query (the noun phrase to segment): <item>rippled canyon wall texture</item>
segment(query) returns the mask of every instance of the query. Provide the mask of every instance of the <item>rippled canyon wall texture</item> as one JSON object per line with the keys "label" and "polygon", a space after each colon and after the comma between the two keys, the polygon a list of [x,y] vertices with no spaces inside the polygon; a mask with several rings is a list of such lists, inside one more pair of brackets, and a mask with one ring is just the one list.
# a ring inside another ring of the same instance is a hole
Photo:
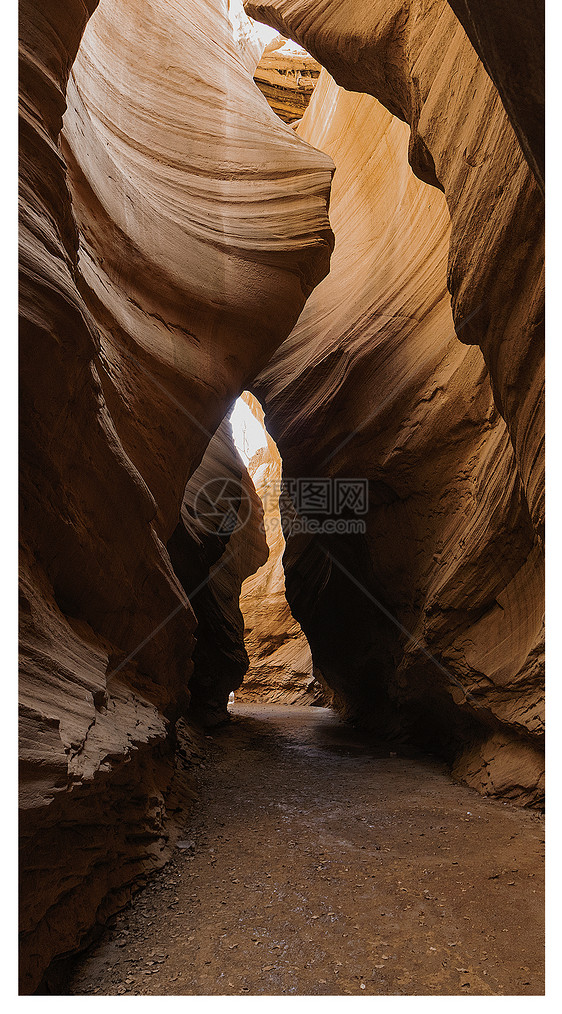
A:
{"label": "rippled canyon wall texture", "polygon": [[145,0],[123,4],[42,2],[21,4],[21,366],[22,378],[21,481],[22,597],[21,870],[22,990],[33,991],[52,958],[72,949],[121,897],[123,887],[165,851],[164,798],[172,776],[176,724],[188,705],[196,616],[166,548],[178,525],[185,487],[231,403],[293,326],[312,288],[327,271],[333,241],[326,211],[333,164],[280,122],[258,91],[235,41],[225,2]]}
{"label": "rippled canyon wall texture", "polygon": [[[173,832],[169,814],[194,802],[189,773],[201,750],[189,721],[218,722],[248,663],[238,600],[242,583],[266,558],[259,501],[222,421],[242,389],[260,397],[287,476],[367,476],[370,504],[364,536],[288,536],[284,557],[286,597],[310,644],[315,665],[343,713],[387,734],[412,737],[452,759],[457,775],[481,789],[534,805],[541,797],[543,455],[542,450],[542,205],[539,139],[533,134],[535,100],[514,87],[500,33],[502,4],[451,3],[291,0],[247,5],[249,12],[298,42],[325,68],[297,132],[275,115],[252,79],[262,49],[250,25],[223,0],[45,0],[20,3],[21,700],[21,990],[34,992],[54,960],[74,951],[127,896],[135,879],[166,859]],[[238,500],[218,501],[215,522],[202,524],[194,506],[200,489],[219,474],[237,482]],[[219,519],[248,504],[249,522],[230,530]],[[523,19],[512,20],[513,38],[534,48]]]}
{"label": "rippled canyon wall texture", "polygon": [[355,19],[338,3],[276,1],[245,7],[309,49],[346,88],[370,94],[350,94],[324,73],[297,133],[335,159],[330,217],[337,239],[329,276],[316,288],[289,339],[280,347],[254,387],[266,406],[266,421],[290,476],[368,476],[370,501],[365,537],[289,537],[285,558],[288,599],[309,640],[315,660],[346,714],[381,731],[393,728],[450,753],[457,774],[479,788],[533,803],[542,795],[542,581],[543,486],[542,403],[543,227],[540,192],[491,80],[447,3],[354,3]]}

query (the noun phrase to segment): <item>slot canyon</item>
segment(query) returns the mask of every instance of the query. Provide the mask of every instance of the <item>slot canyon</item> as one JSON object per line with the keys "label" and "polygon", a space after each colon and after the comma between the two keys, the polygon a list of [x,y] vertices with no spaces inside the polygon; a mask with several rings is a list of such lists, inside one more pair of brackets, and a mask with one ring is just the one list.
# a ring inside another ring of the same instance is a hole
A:
{"label": "slot canyon", "polygon": [[265,0],[20,0],[20,868],[20,993],[164,995],[538,995],[544,991],[542,862],[544,787],[544,10],[539,0]]}

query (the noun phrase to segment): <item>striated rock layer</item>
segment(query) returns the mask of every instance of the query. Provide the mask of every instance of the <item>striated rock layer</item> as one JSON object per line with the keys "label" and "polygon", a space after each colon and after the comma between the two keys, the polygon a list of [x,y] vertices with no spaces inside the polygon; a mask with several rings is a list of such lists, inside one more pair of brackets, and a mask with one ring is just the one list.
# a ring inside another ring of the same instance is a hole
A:
{"label": "striated rock layer", "polygon": [[344,6],[336,0],[267,0],[261,3],[245,2],[247,13],[294,39],[321,62],[343,88],[371,94],[410,127],[408,157],[416,176],[444,192],[451,221],[447,283],[451,294],[455,329],[462,342],[480,346],[488,370],[496,406],[506,422],[524,492],[536,530],[542,536],[544,528],[544,352],[542,336],[544,313],[544,227],[542,194],[525,159],[496,90],[459,21],[445,0],[356,0]]}
{"label": "striated rock layer", "polygon": [[[481,789],[535,803],[540,794],[542,447],[542,295],[541,196],[493,84],[448,3],[284,0],[252,7],[294,38],[360,96],[345,94],[324,74],[297,133],[275,116],[252,80],[259,48],[251,30],[236,43],[228,0],[24,1],[20,5],[21,407],[21,990],[35,991],[53,960],[76,949],[127,895],[136,877],[165,860],[172,833],[166,814],[194,800],[189,772],[201,749],[185,718],[189,711],[204,722],[224,718],[225,696],[240,681],[246,662],[237,600],[241,582],[265,557],[256,496],[219,427],[235,397],[255,379],[288,475],[368,476],[371,501],[364,535],[289,536],[285,553],[287,597],[310,642],[318,672],[345,713],[375,726],[394,727],[456,757],[456,773]],[[208,480],[226,469],[240,484],[236,498],[215,500],[220,518],[234,518],[233,530],[205,524],[194,504]],[[332,217],[339,240],[332,273],[325,281],[333,239],[326,211],[334,162],[338,165]],[[280,660],[303,645],[286,613]],[[511,118],[524,140],[524,119],[516,109]],[[247,498],[251,525],[238,525]]]}
{"label": "striated rock layer", "polygon": [[514,4],[509,0],[449,0],[450,5],[461,22],[499,92],[517,137],[540,186],[544,191],[545,133],[545,0],[527,0],[523,3]]}
{"label": "striated rock layer", "polygon": [[[459,307],[470,291],[458,264],[458,235],[442,192],[417,180],[406,165],[410,131],[372,97],[344,92],[324,71],[298,133],[333,157],[336,166],[330,216],[337,239],[330,275],[314,290],[294,330],[253,385],[265,408],[267,426],[282,453],[284,476],[368,477],[369,505],[364,534],[288,534],[284,560],[288,600],[311,645],[314,661],[343,714],[384,734],[411,737],[454,760],[456,774],[478,788],[531,804],[541,801],[543,787],[543,705],[542,666],[543,559],[529,508],[533,468],[520,469],[509,427],[498,408],[485,361],[504,362],[504,356],[490,356],[491,330],[510,308],[490,302],[485,315],[489,330],[480,336],[484,349],[457,341],[447,282],[453,280],[453,307],[459,331]],[[535,185],[515,145],[501,107],[490,98],[489,79],[474,68],[473,90],[484,89],[494,144],[506,138],[516,174],[501,183],[512,192],[506,210],[524,212],[525,243],[518,247],[522,226],[508,218],[500,232],[505,254],[501,277],[510,279],[539,227],[531,214]],[[514,297],[520,323],[523,303],[532,315],[537,281]],[[512,388],[523,419],[535,378],[530,372],[524,388]],[[490,277],[484,251],[479,259],[466,263],[466,274]],[[301,27],[294,33],[320,56],[324,42]],[[490,139],[484,188],[489,189],[495,150]],[[466,186],[478,207],[478,187],[465,172]],[[454,161],[461,140],[442,155],[442,164]],[[498,241],[496,235],[487,252],[493,263]],[[427,133],[438,130],[429,117]]]}
{"label": "striated rock layer", "polygon": [[[311,652],[305,636],[297,620],[292,616],[286,597],[282,558],[285,545],[279,508],[282,468],[281,458],[273,440],[264,430],[267,445],[255,452],[248,465],[248,471],[257,492],[263,503],[263,527],[269,550],[268,559],[243,582],[240,606],[244,619],[244,639],[249,658],[249,669],[236,694],[236,700],[292,704],[311,704],[320,697],[320,689],[313,676]],[[245,393],[244,398],[259,422],[263,424],[263,410],[255,397]]]}
{"label": "striated rock layer", "polygon": [[78,946],[93,924],[119,903],[137,873],[162,859],[166,848],[165,803],[173,777],[177,724],[188,707],[196,617],[165,548],[178,522],[185,487],[230,404],[292,327],[311,289],[327,271],[332,240],[326,213],[332,163],[281,123],[258,92],[233,35],[226,0],[133,0],[126,4],[24,0],[20,6],[21,406],[22,665],[21,670],[21,990],[32,993],[53,958]]}
{"label": "striated rock layer", "polygon": [[268,44],[255,70],[254,80],[271,107],[284,121],[293,125],[302,117],[309,103],[320,72],[320,65],[300,47],[279,37]]}

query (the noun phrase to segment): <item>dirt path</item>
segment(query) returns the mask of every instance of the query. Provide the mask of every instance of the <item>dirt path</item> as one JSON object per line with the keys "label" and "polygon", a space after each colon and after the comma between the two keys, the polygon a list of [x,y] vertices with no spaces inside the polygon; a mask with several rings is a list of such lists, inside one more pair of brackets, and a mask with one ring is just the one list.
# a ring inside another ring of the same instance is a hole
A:
{"label": "dirt path", "polygon": [[74,970],[68,994],[192,995],[430,995],[535,995],[543,993],[543,824],[540,815],[491,800],[453,782],[441,765],[431,760],[389,756],[346,727],[324,708],[234,705],[235,721],[214,735],[211,764],[203,771],[202,804],[188,832],[193,849],[175,851],[175,858],[136,898]]}

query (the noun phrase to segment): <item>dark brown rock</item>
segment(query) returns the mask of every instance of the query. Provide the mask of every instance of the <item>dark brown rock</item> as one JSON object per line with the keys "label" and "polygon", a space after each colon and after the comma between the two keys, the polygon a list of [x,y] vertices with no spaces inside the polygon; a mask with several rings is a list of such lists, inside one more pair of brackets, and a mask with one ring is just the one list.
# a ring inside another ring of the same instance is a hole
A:
{"label": "dark brown rock", "polygon": [[195,722],[211,727],[228,719],[227,705],[230,692],[238,689],[247,670],[249,661],[244,641],[244,619],[238,603],[243,580],[267,562],[268,548],[262,528],[263,512],[261,502],[243,463],[233,444],[230,423],[227,417],[210,443],[200,465],[187,484],[179,523],[168,544],[171,560],[197,617],[197,641],[193,656],[194,670],[188,687],[191,695],[189,714]]}
{"label": "dark brown rock", "polygon": [[545,141],[544,132],[545,98],[545,0],[527,0],[523,3],[514,4],[506,0],[449,0],[451,6],[462,24],[498,90],[518,139],[539,184],[544,191],[544,175]]}
{"label": "dark brown rock", "polygon": [[[369,505],[364,534],[288,534],[284,560],[288,600],[311,645],[314,660],[343,715],[386,735],[414,738],[430,750],[456,760],[455,771],[479,788],[538,804],[542,797],[543,674],[542,665],[543,560],[505,420],[498,412],[481,349],[457,341],[447,287],[447,251],[453,236],[446,201],[439,191],[419,182],[406,168],[408,129],[369,96],[350,95],[323,74],[298,132],[331,155],[336,165],[330,214],[337,238],[330,274],[310,298],[296,326],[254,385],[266,410],[266,423],[282,454],[285,477],[368,477]],[[506,746],[495,771],[498,737]],[[485,767],[477,773],[477,757]]]}
{"label": "dark brown rock", "polygon": [[177,720],[187,711],[196,618],[171,564],[166,544],[178,522],[185,486],[234,398],[292,327],[312,287],[327,270],[332,239],[326,214],[332,164],[285,127],[262,100],[239,54],[224,5],[211,0],[184,5],[102,2],[81,38],[96,3],[25,2],[20,7],[20,250],[22,643],[21,830],[21,990],[33,993],[51,960],[79,945],[138,873],[163,858],[165,799],[173,780]]}

